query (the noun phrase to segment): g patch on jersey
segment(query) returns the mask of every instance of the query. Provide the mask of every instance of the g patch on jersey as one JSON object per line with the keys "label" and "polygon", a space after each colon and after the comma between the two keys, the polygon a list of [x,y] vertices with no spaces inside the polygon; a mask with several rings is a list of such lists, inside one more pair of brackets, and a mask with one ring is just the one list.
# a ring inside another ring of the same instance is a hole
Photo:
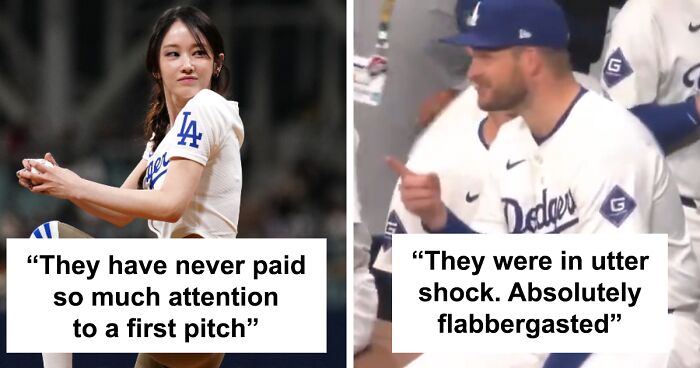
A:
{"label": "g patch on jersey", "polygon": [[392,244],[392,234],[407,234],[404,226],[395,210],[392,210],[389,215],[387,220],[384,237],[384,243],[382,247],[385,251],[391,248]]}
{"label": "g patch on jersey", "polygon": [[611,191],[605,199],[600,209],[600,213],[604,218],[617,227],[620,227],[624,222],[633,212],[637,205],[633,198],[626,193],[623,189],[616,185]]}
{"label": "g patch on jersey", "polygon": [[634,72],[625,57],[620,47],[618,48],[607,58],[603,72],[603,77],[604,81],[608,87],[612,87],[630,75]]}

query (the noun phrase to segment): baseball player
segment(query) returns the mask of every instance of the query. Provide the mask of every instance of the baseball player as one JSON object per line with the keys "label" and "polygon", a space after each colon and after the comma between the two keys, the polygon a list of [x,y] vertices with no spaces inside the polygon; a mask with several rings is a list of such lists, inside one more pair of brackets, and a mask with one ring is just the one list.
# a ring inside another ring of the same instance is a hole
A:
{"label": "baseball player", "polygon": [[[409,168],[422,172],[433,172],[440,178],[442,189],[442,202],[463,221],[469,223],[478,202],[478,193],[486,172],[486,153],[488,144],[494,139],[499,126],[515,116],[506,113],[484,112],[478,108],[476,91],[470,86],[448,106],[432,125],[428,127],[416,141],[411,149],[406,163]],[[384,241],[373,267],[391,273],[391,236],[395,233],[425,233],[418,217],[407,211],[400,198],[399,183],[397,182],[394,188],[385,225]],[[455,12],[457,25],[460,32],[467,32],[477,1],[472,0],[458,0]],[[572,64],[577,62],[580,70],[588,69],[587,61],[596,55],[581,35],[585,33],[580,27],[577,45],[585,44],[584,51],[572,55]],[[574,78],[589,91],[601,92],[599,80],[583,72],[574,71]],[[467,173],[463,167],[470,167]]]}
{"label": "baseball player", "polygon": [[[700,135],[698,131],[700,100],[697,95],[700,88],[700,50],[696,46],[700,40],[700,0],[636,0],[627,2],[613,21],[601,82],[605,92],[613,100],[632,110],[650,130],[666,153],[666,159],[678,187],[692,245],[696,257],[700,257],[700,174]],[[685,339],[686,343],[696,351],[700,350],[700,333],[696,332]],[[700,359],[692,355],[679,357],[688,366],[700,366]]]}
{"label": "baseball player", "polygon": [[669,363],[675,367],[693,367],[700,352],[685,343],[687,334],[696,324],[692,317],[700,298],[697,264],[690,247],[677,188],[665,165],[663,156],[654,139],[635,117],[622,107],[582,88],[573,78],[565,49],[568,37],[567,26],[560,8],[550,0],[488,0],[480,3],[471,19],[471,30],[449,39],[456,44],[468,47],[473,60],[468,76],[477,87],[479,107],[485,110],[511,110],[523,118],[502,126],[490,150],[491,169],[475,219],[467,226],[440,201],[440,180],[434,177],[415,173],[399,163],[392,163],[392,168],[401,175],[401,196],[406,208],[421,218],[423,226],[433,232],[590,233],[620,232],[645,233],[667,233],[669,237],[669,308],[678,331]]}
{"label": "baseball player", "polygon": [[695,253],[700,256],[700,215],[698,211],[700,195],[700,135],[697,129],[700,118],[698,114],[700,99],[696,96],[700,87],[700,50],[696,46],[700,40],[700,0],[635,0],[627,3],[614,19],[602,77],[602,86],[612,100],[630,108],[652,132],[667,154],[667,162],[678,185]]}
{"label": "baseball player", "polygon": [[[463,222],[470,223],[480,202],[480,194],[483,190],[484,178],[489,176],[488,155],[488,147],[495,138],[500,126],[513,119],[515,115],[505,112],[486,112],[478,108],[476,89],[471,86],[455,99],[435,121],[417,140],[410,152],[406,165],[410,169],[419,172],[431,172],[439,178],[441,186],[441,201]],[[392,235],[396,233],[425,233],[420,218],[407,210],[401,199],[400,183],[396,182],[385,227],[384,241],[373,266],[385,272],[391,272]],[[581,83],[590,83],[594,89],[598,81],[592,80],[586,75],[575,73],[576,79]]]}

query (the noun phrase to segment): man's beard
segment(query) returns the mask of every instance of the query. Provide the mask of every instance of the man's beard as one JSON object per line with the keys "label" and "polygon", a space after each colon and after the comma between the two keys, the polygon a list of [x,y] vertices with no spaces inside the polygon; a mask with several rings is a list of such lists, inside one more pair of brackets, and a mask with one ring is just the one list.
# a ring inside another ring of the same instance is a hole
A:
{"label": "man's beard", "polygon": [[527,96],[527,89],[521,84],[516,84],[507,89],[497,90],[492,90],[492,98],[488,101],[479,101],[479,108],[484,111],[511,111],[515,110],[517,106],[520,106]]}

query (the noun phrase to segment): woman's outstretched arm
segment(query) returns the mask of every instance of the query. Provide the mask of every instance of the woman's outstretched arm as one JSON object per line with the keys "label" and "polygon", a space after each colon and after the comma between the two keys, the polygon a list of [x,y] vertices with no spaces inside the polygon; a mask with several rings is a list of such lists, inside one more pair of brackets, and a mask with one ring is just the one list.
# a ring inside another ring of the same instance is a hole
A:
{"label": "woman's outstretched arm", "polygon": [[[128,187],[117,188],[83,179],[68,169],[57,167],[48,168],[35,162],[29,162],[30,166],[38,171],[38,175],[26,170],[21,173],[21,178],[37,184],[31,187],[32,192],[46,194],[57,198],[68,199],[97,213],[99,217],[108,221],[105,216],[118,222],[126,220],[123,216],[144,218],[169,222],[174,222],[179,219],[193,197],[205,166],[193,161],[174,157],[168,168],[168,173],[161,188],[156,190],[141,190],[130,187],[133,183],[137,182],[140,172],[133,171],[125,183]],[[117,212],[111,218],[104,210]],[[102,209],[95,208],[94,206],[102,207]]]}

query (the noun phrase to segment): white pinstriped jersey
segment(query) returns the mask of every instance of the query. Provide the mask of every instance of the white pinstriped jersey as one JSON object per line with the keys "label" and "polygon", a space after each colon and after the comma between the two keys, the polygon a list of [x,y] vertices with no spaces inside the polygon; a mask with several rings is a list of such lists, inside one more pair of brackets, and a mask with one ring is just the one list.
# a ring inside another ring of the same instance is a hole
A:
{"label": "white pinstriped jersey", "polygon": [[161,238],[175,238],[195,234],[208,238],[221,238],[236,237],[242,185],[242,172],[240,154],[240,149],[244,136],[243,124],[239,116],[237,103],[226,99],[211,90],[205,89],[196,94],[183,108],[177,116],[173,125],[155,151],[151,153],[150,142],[142,158],[149,162],[143,184],[144,189],[159,190],[167,178],[168,165],[173,157],[180,157],[194,161],[204,166],[204,170],[194,196],[180,219],[174,223],[152,220],[148,221],[150,229]]}

